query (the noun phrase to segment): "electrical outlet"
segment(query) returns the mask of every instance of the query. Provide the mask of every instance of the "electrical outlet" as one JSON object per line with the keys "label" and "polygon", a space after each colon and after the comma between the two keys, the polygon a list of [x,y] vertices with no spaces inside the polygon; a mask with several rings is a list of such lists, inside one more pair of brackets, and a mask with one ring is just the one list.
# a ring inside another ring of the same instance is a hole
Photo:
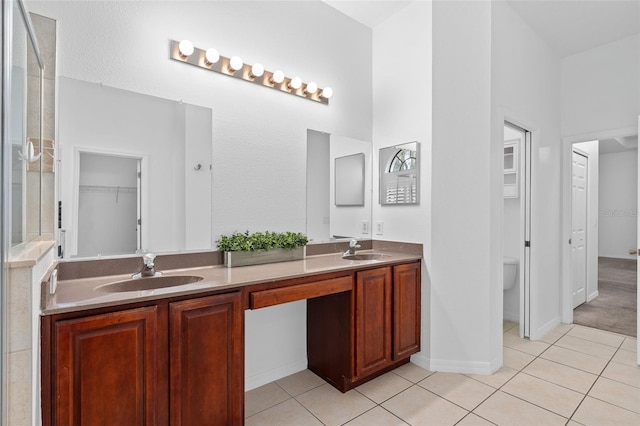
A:
{"label": "electrical outlet", "polygon": [[369,232],[369,222],[367,220],[363,220],[365,221],[362,221],[362,234],[368,234]]}
{"label": "electrical outlet", "polygon": [[377,221],[376,224],[376,234],[379,235],[383,235],[383,227],[384,222],[382,221]]}

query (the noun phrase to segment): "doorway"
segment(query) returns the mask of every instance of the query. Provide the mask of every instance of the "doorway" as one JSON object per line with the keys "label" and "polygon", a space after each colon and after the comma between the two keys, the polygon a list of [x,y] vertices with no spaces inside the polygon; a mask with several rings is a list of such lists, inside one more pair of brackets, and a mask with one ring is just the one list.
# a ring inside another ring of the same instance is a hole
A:
{"label": "doorway", "polygon": [[[633,250],[637,249],[638,158],[637,147],[637,135],[602,137],[595,141],[572,144],[572,174],[571,239],[571,270],[573,323],[630,336],[637,336],[637,304],[636,300],[637,286],[637,257]],[[586,169],[586,184],[587,211],[585,228],[586,234],[586,267],[580,267],[579,233],[583,221],[579,194],[576,190],[580,183],[576,176],[576,150],[588,151]],[[579,293],[581,281],[584,288],[584,294]]]}
{"label": "doorway", "polygon": [[531,132],[509,121],[505,121],[503,132],[503,224],[502,228],[503,240],[503,319],[507,321],[518,322],[520,337],[530,337],[530,238],[531,228],[530,224],[531,202]]}
{"label": "doorway", "polygon": [[78,201],[77,256],[82,257],[117,254],[134,254],[141,248],[141,222],[140,201],[141,159],[129,157],[86,152],[80,152],[79,157]]}

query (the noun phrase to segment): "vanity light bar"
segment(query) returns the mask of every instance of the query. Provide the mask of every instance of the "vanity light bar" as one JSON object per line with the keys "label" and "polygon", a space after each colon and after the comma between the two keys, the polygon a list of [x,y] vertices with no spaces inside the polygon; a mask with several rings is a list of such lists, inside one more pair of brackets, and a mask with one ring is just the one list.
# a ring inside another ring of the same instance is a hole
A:
{"label": "vanity light bar", "polygon": [[170,58],[174,60],[240,79],[269,88],[277,90],[327,105],[334,92],[330,87],[321,88],[314,82],[305,83],[298,77],[289,78],[285,76],[283,72],[279,70],[273,72],[265,70],[262,64],[256,63],[252,65],[244,63],[240,57],[236,56],[229,58],[222,56],[214,49],[197,49],[189,40],[175,41],[170,42]]}

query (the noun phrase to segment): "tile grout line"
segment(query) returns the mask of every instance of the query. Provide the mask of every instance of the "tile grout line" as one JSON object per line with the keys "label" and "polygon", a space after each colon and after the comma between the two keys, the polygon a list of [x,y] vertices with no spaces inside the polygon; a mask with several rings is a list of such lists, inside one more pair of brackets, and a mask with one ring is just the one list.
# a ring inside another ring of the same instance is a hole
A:
{"label": "tile grout line", "polygon": [[[567,336],[570,331],[574,329],[575,325],[573,323],[572,326],[557,339],[544,350],[533,359],[529,364],[533,363],[538,358],[552,362],[555,362],[551,360],[547,360],[546,358],[542,358],[542,355],[546,352],[552,347],[556,345],[556,343],[564,337]],[[541,407],[529,401],[525,401],[546,410],[559,416],[566,419],[565,425],[571,421],[573,416],[580,406],[586,397],[588,392],[583,395],[583,397],[569,417],[565,417],[544,407]],[[591,386],[592,387],[597,380],[597,378]],[[517,396],[513,395],[512,396],[517,398]],[[523,372],[522,372],[522,374],[528,374]],[[574,368],[570,366],[566,367]],[[578,352],[577,350],[573,352]],[[551,381],[547,383],[552,383]],[[539,378],[537,379],[544,380]],[[564,348],[568,350],[570,349]],[[557,363],[563,365],[563,364]]]}
{"label": "tile grout line", "polygon": [[[569,418],[571,420],[576,413],[589,395],[592,398],[595,398],[589,394],[595,385],[602,376],[602,374],[606,369],[610,363],[611,363],[613,358],[621,346],[624,341],[624,338],[623,340],[618,347],[618,348],[614,354],[599,374],[595,381],[592,384],[584,395],[584,396],[573,412]],[[616,406],[618,406],[614,404],[610,405]],[[608,403],[605,401],[601,401],[606,403]],[[621,408],[623,407],[618,407]]]}
{"label": "tile grout line", "polygon": [[[510,396],[532,405],[567,420],[566,425],[571,419],[571,417],[566,417],[549,409],[510,393],[502,390],[504,386],[505,386],[520,374],[526,374],[530,376],[529,374],[523,372],[524,368],[525,368],[532,363],[537,359],[545,352],[550,348],[556,344],[549,344],[549,346],[543,350],[540,354],[536,355],[528,354],[529,355],[534,356],[534,358],[520,370],[516,370],[516,373],[498,388],[496,390],[492,395],[499,391],[501,391],[506,394]],[[568,333],[572,329],[568,329],[558,340]]]}
{"label": "tile grout line", "polygon": [[[576,328],[572,326],[551,343],[538,340],[549,345],[537,355],[504,345],[502,349],[506,348],[533,357],[519,369],[504,365],[504,358],[502,367],[507,367],[515,371],[514,375],[496,388],[467,374],[460,374],[492,389],[491,393],[477,404],[470,410],[424,387],[420,383],[438,372],[425,371],[430,373],[425,377],[415,382],[404,377],[392,370],[395,375],[409,383],[408,387],[397,392],[378,403],[363,393],[358,389],[354,387],[355,392],[374,404],[371,408],[342,423],[344,425],[355,420],[379,407],[387,413],[404,423],[410,424],[406,421],[381,405],[385,403],[406,391],[416,386],[420,389],[428,392],[434,396],[450,403],[466,412],[462,418],[454,424],[457,425],[472,414],[490,423],[495,424],[490,420],[486,419],[475,412],[475,410],[500,391],[508,395],[566,420],[565,425],[572,421],[581,424],[573,418],[588,396],[601,402],[634,414],[640,414],[614,403],[589,395],[600,378],[606,379],[616,383],[633,387],[623,382],[603,376],[606,369],[613,363],[625,366],[628,364],[618,362],[613,359],[623,349],[622,347],[630,336],[624,336],[621,342],[616,347],[604,343],[579,336],[568,334]],[[528,376],[582,395],[580,401],[569,417],[567,417],[538,404],[504,391],[504,387],[520,374],[524,374]],[[595,376],[597,377],[585,393],[523,371],[539,359]],[[598,374],[583,369],[542,357],[552,347],[553,347],[607,361]],[[577,350],[557,345],[560,340],[567,335],[580,340],[593,344],[616,348],[612,355],[607,359]],[[275,381],[273,382],[289,397],[285,400],[261,410],[246,418],[246,420],[270,409],[285,403],[292,399],[321,424],[327,425],[296,398],[328,383],[323,383],[306,390],[294,396]],[[503,331],[503,336],[516,327],[517,324],[507,330]],[[606,333],[612,335],[619,335],[615,333]],[[580,326],[588,329],[589,327]]]}

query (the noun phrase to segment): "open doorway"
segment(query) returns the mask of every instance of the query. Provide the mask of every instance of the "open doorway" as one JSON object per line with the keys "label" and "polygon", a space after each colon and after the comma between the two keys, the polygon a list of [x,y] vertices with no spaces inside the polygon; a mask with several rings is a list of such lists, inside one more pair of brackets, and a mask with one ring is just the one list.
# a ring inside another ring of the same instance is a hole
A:
{"label": "open doorway", "polygon": [[525,129],[505,120],[504,124],[503,171],[503,222],[502,229],[503,251],[503,318],[505,322],[518,323],[518,329],[520,337],[530,337],[530,283],[529,279],[530,249],[530,212],[531,200],[530,196],[531,168],[531,133]]}
{"label": "open doorway", "polygon": [[[633,135],[573,144],[572,187],[572,253],[573,323],[631,336],[637,336],[637,256],[635,251],[637,247],[638,164],[637,135]],[[588,153],[586,157],[587,176],[585,192],[587,199],[584,208],[580,204],[580,197],[576,198],[576,152]],[[581,266],[576,246],[581,243],[576,237],[584,218],[586,234],[586,264]],[[578,290],[584,285],[584,294],[580,295]],[[584,209],[587,217],[583,217]]]}
{"label": "open doorway", "polygon": [[140,249],[141,233],[140,198],[141,159],[129,157],[88,152],[80,152],[79,157],[77,255],[81,257],[127,253],[134,254]]}

